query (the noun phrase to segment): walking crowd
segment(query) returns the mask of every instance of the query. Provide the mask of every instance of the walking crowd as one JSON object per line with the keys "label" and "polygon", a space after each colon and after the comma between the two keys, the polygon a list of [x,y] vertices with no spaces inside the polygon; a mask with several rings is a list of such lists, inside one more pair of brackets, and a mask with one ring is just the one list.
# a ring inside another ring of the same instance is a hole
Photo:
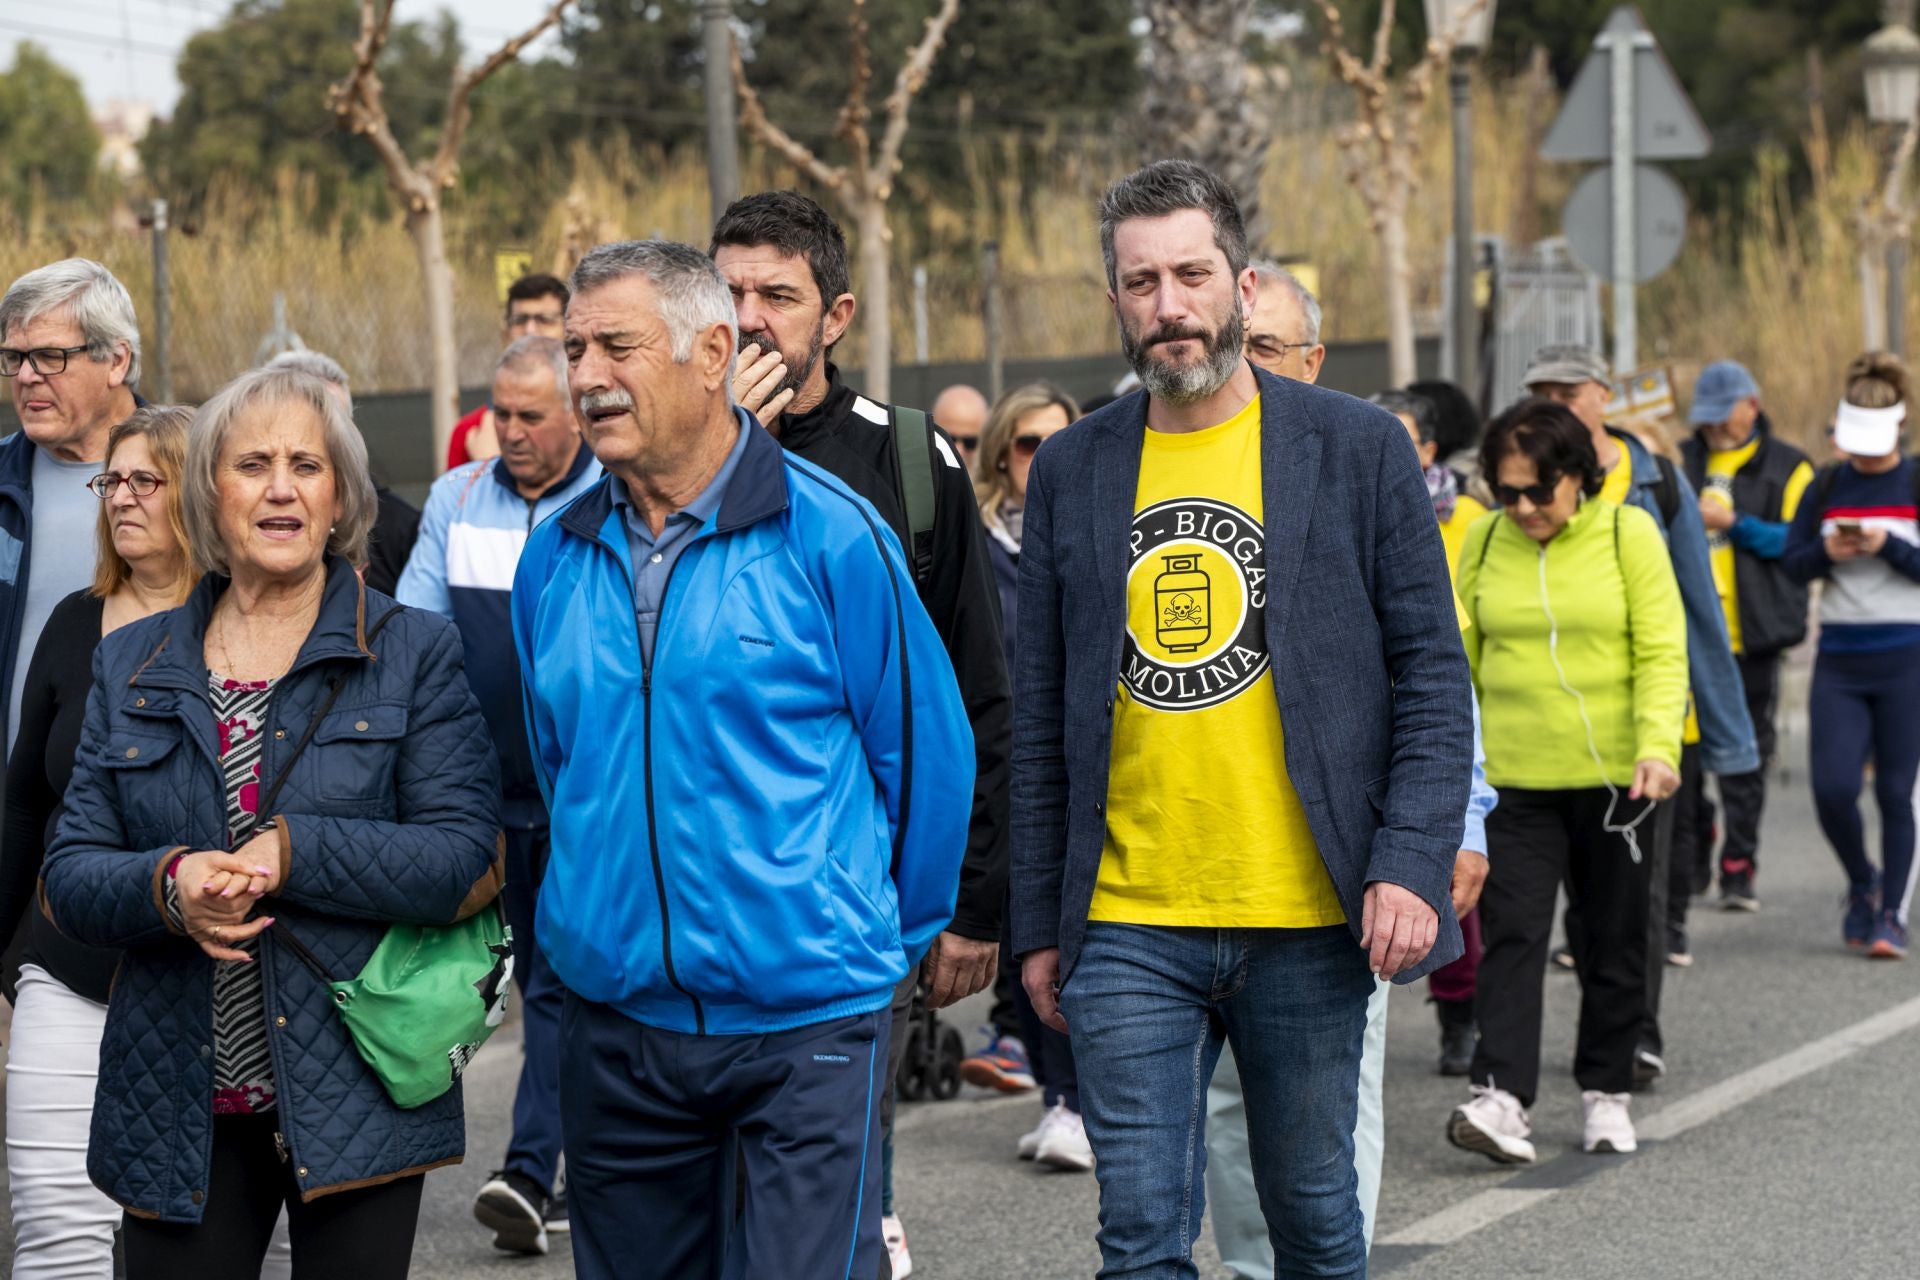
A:
{"label": "walking crowd", "polygon": [[[928,413],[863,396],[831,361],[857,310],[841,228],[806,196],[761,192],[728,207],[704,249],[654,239],[597,246],[570,273],[514,283],[488,404],[459,423],[444,472],[417,513],[374,479],[342,367],[304,351],[241,374],[199,407],[146,404],[132,300],[104,267],[73,258],[22,275],[0,298],[0,364],[23,428],[0,445],[0,659],[8,750],[0,852],[14,1277],[107,1280],[118,1244],[130,1280],[407,1275],[426,1173],[465,1156],[461,1072],[519,990],[524,1044],[509,1145],[472,1205],[502,1251],[541,1255],[565,1232],[580,1277],[906,1277],[914,1266],[892,1184],[895,1091],[936,1010],[991,988],[992,1024],[960,1074],[1039,1103],[1013,1156],[1099,1179],[1101,1277],[1189,1278],[1204,1207],[1236,1276],[1365,1276],[1383,1166],[1387,990],[1427,979],[1441,1071],[1469,1087],[1434,1135],[1499,1163],[1533,1162],[1546,973],[1564,962],[1581,984],[1576,1061],[1587,1152],[1634,1151],[1633,1094],[1666,1073],[1661,974],[1693,962],[1686,911],[1718,879],[1720,907],[1754,912],[1783,653],[1803,641],[1819,582],[1810,749],[1817,814],[1847,879],[1842,942],[1875,959],[1906,956],[1920,756],[1920,473],[1905,454],[1907,373],[1873,352],[1846,371],[1821,466],[1778,437],[1753,374],[1727,360],[1700,373],[1683,442],[1608,422],[1614,372],[1585,346],[1543,347],[1520,399],[1487,424],[1458,387],[1424,382],[1361,400],[1321,388],[1320,302],[1286,269],[1252,259],[1233,192],[1199,165],[1164,160],[1118,180],[1100,201],[1100,254],[1133,390],[1086,409],[1050,385],[944,392]],[[1858,807],[1869,768],[1882,821],[1877,864]]]}

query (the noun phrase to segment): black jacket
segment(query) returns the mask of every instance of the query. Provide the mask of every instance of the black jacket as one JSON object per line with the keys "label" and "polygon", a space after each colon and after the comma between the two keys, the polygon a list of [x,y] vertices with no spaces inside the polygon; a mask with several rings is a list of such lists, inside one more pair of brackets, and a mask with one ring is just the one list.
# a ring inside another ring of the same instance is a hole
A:
{"label": "black jacket", "polygon": [[[970,478],[943,432],[933,451],[939,478],[936,488],[933,568],[920,597],[950,656],[975,738],[976,772],[967,851],[962,867],[952,931],[971,939],[993,941],[1000,937],[1007,891],[1011,709],[1009,681],[1002,649],[1002,624],[996,582]],[[783,416],[778,425],[782,446],[839,478],[874,506],[905,546],[911,545],[895,448],[886,408],[852,391],[829,362],[829,389],[821,404],[804,414]]]}
{"label": "black jacket", "polygon": [[421,512],[384,486],[376,484],[377,513],[375,523],[370,533],[364,579],[368,587],[385,595],[393,595],[417,537]]}
{"label": "black jacket", "polygon": [[[1785,574],[1777,549],[1770,557],[1757,554],[1751,540],[1742,537],[1733,535],[1736,598],[1744,653],[1751,657],[1767,656],[1802,642],[1807,633],[1808,589]],[[1752,458],[1732,477],[1731,501],[1736,515],[1749,516],[1784,528],[1783,499],[1789,479],[1808,459],[1802,451],[1775,438],[1769,420],[1763,412],[1754,424],[1760,443]],[[1706,492],[1708,447],[1698,431],[1681,444],[1685,471],[1697,492]]]}

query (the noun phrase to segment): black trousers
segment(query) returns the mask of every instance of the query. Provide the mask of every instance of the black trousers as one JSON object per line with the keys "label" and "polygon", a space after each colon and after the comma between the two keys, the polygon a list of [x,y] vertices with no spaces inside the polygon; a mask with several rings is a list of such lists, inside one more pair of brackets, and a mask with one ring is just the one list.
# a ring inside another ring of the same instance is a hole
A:
{"label": "black trousers", "polygon": [[1670,804],[1671,850],[1668,862],[1666,922],[1675,927],[1685,927],[1691,895],[1710,884],[1710,863],[1713,841],[1713,805],[1705,790],[1705,776],[1700,763],[1701,749],[1697,743],[1683,746],[1680,774],[1680,787]]}
{"label": "black trousers", "polygon": [[[1631,1088],[1634,1056],[1646,1011],[1648,925],[1654,868],[1652,818],[1640,824],[1642,857],[1634,862],[1626,838],[1603,830],[1610,797],[1604,788],[1544,791],[1502,787],[1500,804],[1487,820],[1490,872],[1480,904],[1484,944],[1476,1006],[1481,1034],[1470,1079],[1507,1090],[1531,1107],[1539,1089],[1543,988],[1557,892],[1564,882],[1570,901],[1570,945],[1577,959],[1582,998],[1574,1074],[1582,1088],[1623,1094]],[[1625,800],[1624,791],[1613,817],[1618,826],[1638,815],[1644,803]]]}
{"label": "black trousers", "polygon": [[1737,660],[1744,687],[1747,705],[1756,732],[1761,768],[1753,773],[1721,776],[1719,780],[1726,830],[1720,861],[1722,874],[1752,874],[1757,868],[1759,836],[1766,798],[1766,772],[1777,748],[1776,720],[1780,663],[1779,654],[1755,656],[1739,655]]}
{"label": "black trousers", "polygon": [[278,1113],[216,1117],[211,1172],[202,1221],[196,1225],[165,1223],[125,1215],[121,1232],[128,1280],[257,1280],[282,1205],[288,1211],[293,1280],[404,1280],[409,1270],[425,1177],[416,1175],[366,1188],[332,1193],[303,1204],[290,1167],[281,1161],[274,1142]]}

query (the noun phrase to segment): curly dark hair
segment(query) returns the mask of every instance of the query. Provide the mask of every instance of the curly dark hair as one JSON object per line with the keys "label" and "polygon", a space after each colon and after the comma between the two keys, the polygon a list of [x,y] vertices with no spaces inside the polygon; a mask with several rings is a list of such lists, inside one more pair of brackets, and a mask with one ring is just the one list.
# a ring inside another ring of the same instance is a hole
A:
{"label": "curly dark hair", "polygon": [[1582,494],[1590,498],[1599,494],[1605,478],[1587,428],[1564,404],[1538,397],[1521,401],[1500,414],[1489,427],[1482,442],[1480,457],[1482,472],[1490,484],[1497,480],[1500,461],[1513,454],[1529,458],[1535,464],[1541,484],[1555,485],[1563,475],[1579,477]]}

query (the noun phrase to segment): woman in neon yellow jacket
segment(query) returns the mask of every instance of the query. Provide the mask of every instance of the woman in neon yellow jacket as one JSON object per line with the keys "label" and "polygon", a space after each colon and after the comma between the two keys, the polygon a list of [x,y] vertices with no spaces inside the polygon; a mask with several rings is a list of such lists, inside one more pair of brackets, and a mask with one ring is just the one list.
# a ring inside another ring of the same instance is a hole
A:
{"label": "woman in neon yellow jacket", "polygon": [[1487,777],[1502,797],[1487,826],[1490,872],[1480,906],[1486,948],[1479,977],[1480,1041],[1471,1072],[1473,1099],[1453,1112],[1447,1133],[1453,1144],[1512,1164],[1534,1160],[1528,1116],[1538,1084],[1543,980],[1557,892],[1563,882],[1582,923],[1582,998],[1575,1075],[1583,1091],[1586,1150],[1625,1153],[1637,1145],[1627,1105],[1645,992],[1653,808],[1675,791],[1688,684],[1685,618],[1671,562],[1658,525],[1646,512],[1597,499],[1603,477],[1586,429],[1563,405],[1532,399],[1509,410],[1488,429],[1481,458],[1502,509],[1477,521],[1464,540],[1456,586],[1472,622],[1464,637],[1482,710]]}

